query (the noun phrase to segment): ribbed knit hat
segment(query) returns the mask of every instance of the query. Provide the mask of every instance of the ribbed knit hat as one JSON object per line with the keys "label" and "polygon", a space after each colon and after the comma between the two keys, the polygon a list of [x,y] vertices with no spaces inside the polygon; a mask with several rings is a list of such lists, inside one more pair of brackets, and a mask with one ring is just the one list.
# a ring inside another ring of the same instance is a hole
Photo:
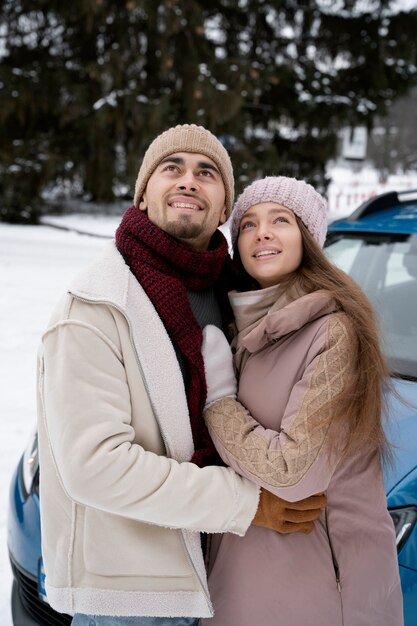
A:
{"label": "ribbed knit hat", "polygon": [[228,153],[219,140],[209,131],[201,126],[184,124],[170,128],[155,138],[148,148],[144,156],[138,175],[135,187],[134,204],[138,207],[147,184],[150,177],[160,162],[169,155],[180,152],[186,152],[203,154],[212,159],[220,171],[225,189],[225,204],[227,217],[229,217],[233,203],[234,195],[234,181],[232,164]]}
{"label": "ribbed knit hat", "polygon": [[275,202],[292,210],[302,221],[321,248],[324,243],[327,231],[327,202],[311,185],[294,178],[280,176],[278,177],[268,177],[255,181],[247,187],[238,198],[234,207],[231,218],[231,238],[233,246],[237,238],[241,219],[245,212],[254,205],[269,201]]}

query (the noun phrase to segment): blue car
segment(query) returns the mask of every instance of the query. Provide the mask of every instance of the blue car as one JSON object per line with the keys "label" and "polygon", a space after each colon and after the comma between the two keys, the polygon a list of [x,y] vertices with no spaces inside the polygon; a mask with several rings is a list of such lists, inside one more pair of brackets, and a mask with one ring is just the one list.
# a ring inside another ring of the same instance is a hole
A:
{"label": "blue car", "polygon": [[[387,400],[389,408],[386,423],[389,439],[394,445],[395,465],[385,468],[385,482],[388,506],[396,531],[398,556],[404,601],[405,626],[417,626],[417,370],[417,191],[406,193],[387,193],[374,198],[363,205],[348,218],[334,222],[330,226],[326,246],[328,256],[359,283],[372,301],[379,315],[384,351],[390,367],[394,391]],[[54,626],[71,624],[71,617],[54,612],[47,602],[41,553],[39,513],[39,468],[37,452],[37,434],[34,430],[11,481],[8,526],[8,545],[14,578],[12,592],[12,612],[14,626]]]}
{"label": "blue car", "polygon": [[393,392],[388,399],[388,414],[386,418],[386,429],[389,439],[394,446],[395,464],[385,468],[384,477],[388,506],[396,531],[398,559],[403,593],[405,626],[417,626],[417,385],[417,190],[405,193],[390,192],[369,200],[349,217],[332,223],[326,243],[326,252],[333,261],[359,283],[372,302],[378,314],[384,352],[392,374]]}

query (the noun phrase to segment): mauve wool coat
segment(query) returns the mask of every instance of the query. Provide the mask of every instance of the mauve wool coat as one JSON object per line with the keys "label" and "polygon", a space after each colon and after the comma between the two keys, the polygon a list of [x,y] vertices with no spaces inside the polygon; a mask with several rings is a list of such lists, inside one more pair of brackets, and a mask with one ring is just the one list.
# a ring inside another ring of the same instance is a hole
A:
{"label": "mauve wool coat", "polygon": [[[403,625],[401,592],[393,524],[388,513],[378,454],[370,451],[341,460],[328,456],[329,427],[320,423],[321,418],[331,418],[331,412],[354,364],[352,341],[347,331],[348,321],[343,313],[337,312],[328,294],[316,291],[291,303],[282,298],[245,334],[237,355],[241,364],[238,398],[247,411],[231,398],[220,399],[206,411],[206,419],[214,442],[225,462],[253,481],[285,499],[295,501],[319,492],[327,492],[328,503],[312,533],[284,535],[261,527],[251,526],[245,536],[219,535],[213,538],[210,551],[209,586],[215,613],[215,618],[201,622],[206,626],[397,626]],[[257,319],[250,311],[252,299],[258,309],[262,291],[236,294],[232,298],[238,329],[242,332],[242,320]]]}

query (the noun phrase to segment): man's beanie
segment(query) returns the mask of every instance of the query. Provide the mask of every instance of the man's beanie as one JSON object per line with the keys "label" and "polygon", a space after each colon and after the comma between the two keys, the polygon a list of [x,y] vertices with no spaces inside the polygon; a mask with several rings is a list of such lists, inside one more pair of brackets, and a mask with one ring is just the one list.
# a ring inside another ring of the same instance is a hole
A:
{"label": "man's beanie", "polygon": [[246,188],[238,198],[234,207],[231,218],[231,237],[233,246],[237,238],[241,219],[245,212],[254,205],[268,201],[277,203],[293,211],[301,220],[321,248],[324,243],[327,231],[327,202],[311,185],[293,178],[280,176],[278,177],[268,177],[255,181]]}
{"label": "man's beanie", "polygon": [[172,154],[180,152],[198,153],[205,155],[214,161],[221,174],[225,189],[225,205],[228,218],[233,204],[234,194],[234,181],[232,164],[228,153],[219,140],[209,131],[201,126],[184,124],[172,127],[155,138],[148,148],[144,156],[138,175],[135,187],[134,204],[138,207],[150,176],[162,160]]}

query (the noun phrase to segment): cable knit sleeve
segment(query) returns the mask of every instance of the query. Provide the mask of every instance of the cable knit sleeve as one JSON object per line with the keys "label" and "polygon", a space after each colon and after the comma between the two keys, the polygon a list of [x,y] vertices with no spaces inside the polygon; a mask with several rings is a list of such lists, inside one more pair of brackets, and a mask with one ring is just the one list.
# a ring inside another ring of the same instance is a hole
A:
{"label": "cable knit sleeve", "polygon": [[351,365],[351,341],[343,316],[335,315],[328,320],[326,341],[322,349],[308,364],[300,381],[293,388],[282,420],[280,432],[269,430],[260,425],[239,402],[229,397],[220,400],[210,406],[205,413],[205,419],[214,442],[223,460],[241,474],[279,496],[293,502],[316,493],[325,491],[338,460],[326,454],[326,440],[331,424],[332,411],[346,383]]}

